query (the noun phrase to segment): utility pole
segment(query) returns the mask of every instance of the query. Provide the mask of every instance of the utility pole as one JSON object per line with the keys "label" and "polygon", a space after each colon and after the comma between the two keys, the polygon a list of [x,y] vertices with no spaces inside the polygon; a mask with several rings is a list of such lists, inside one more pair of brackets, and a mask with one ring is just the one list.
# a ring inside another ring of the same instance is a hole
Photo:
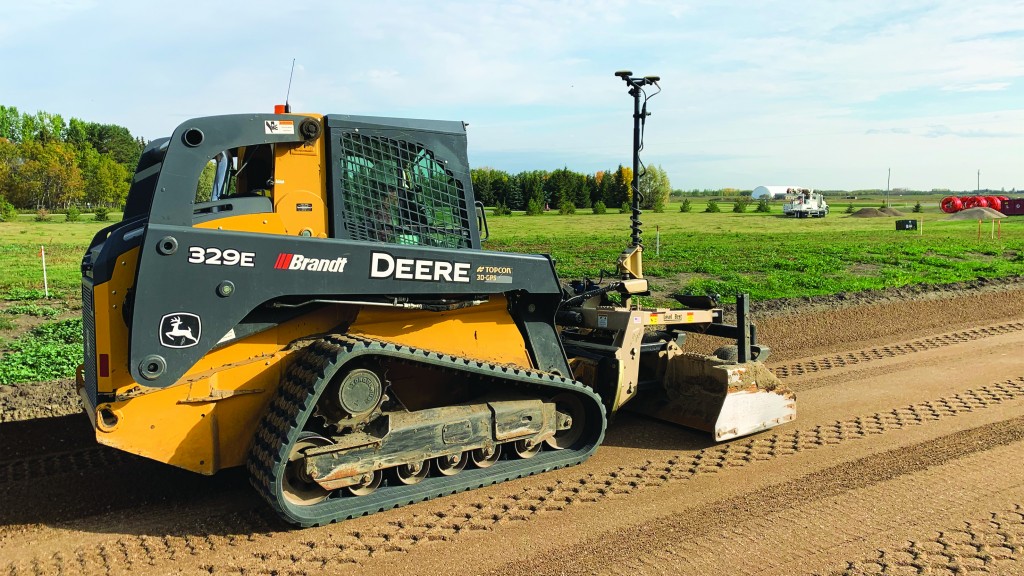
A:
{"label": "utility pole", "polygon": [[977,183],[976,192],[979,196],[980,194],[980,169],[978,169],[977,172]]}
{"label": "utility pole", "polygon": [[889,196],[891,177],[891,167],[888,170],[887,180],[886,195],[885,194],[886,207],[891,207]]}

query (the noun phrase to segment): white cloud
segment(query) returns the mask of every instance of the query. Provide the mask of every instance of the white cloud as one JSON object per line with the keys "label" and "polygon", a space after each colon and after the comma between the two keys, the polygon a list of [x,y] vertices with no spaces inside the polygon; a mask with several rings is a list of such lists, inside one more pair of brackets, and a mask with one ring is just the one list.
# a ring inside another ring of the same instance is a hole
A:
{"label": "white cloud", "polygon": [[947,86],[941,88],[945,91],[960,92],[989,92],[1005,90],[1011,86],[1011,82],[990,82],[988,83],[979,83],[967,85]]}
{"label": "white cloud", "polygon": [[434,3],[381,0],[373,3],[312,1],[287,5],[260,0],[232,6],[192,0],[141,6],[128,1],[19,3],[0,26],[0,45],[13,56],[0,83],[0,103],[124,125],[149,138],[169,132],[182,117],[268,109],[284,99],[292,57],[297,58],[291,92],[292,108],[326,112],[463,119],[470,122],[471,157],[487,157],[499,169],[504,154],[510,166],[591,170],[630,162],[631,102],[614,70],[661,74],[664,92],[651,101],[645,160],[667,167],[675,185],[685,187],[751,187],[769,180],[805,182],[819,188],[863,187],[875,181],[878,168],[902,161],[906,187],[954,187],[963,162],[977,164],[1008,188],[1022,185],[1018,151],[1023,148],[1024,104],[1009,97],[1024,88],[1024,3],[1019,0],[866,0],[858,3],[767,0],[741,7],[709,2],[599,0],[453,1]]}

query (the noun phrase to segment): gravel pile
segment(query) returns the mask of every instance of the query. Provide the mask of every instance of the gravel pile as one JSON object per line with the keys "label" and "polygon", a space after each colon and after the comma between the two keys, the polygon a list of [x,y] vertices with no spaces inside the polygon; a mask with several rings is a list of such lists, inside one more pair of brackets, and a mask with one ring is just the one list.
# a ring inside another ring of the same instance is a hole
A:
{"label": "gravel pile", "polygon": [[858,218],[870,218],[889,217],[889,215],[876,208],[862,208],[851,214],[850,216]]}
{"label": "gravel pile", "polygon": [[863,208],[851,214],[852,217],[865,218],[896,217],[904,216],[905,214],[891,207],[879,208]]}

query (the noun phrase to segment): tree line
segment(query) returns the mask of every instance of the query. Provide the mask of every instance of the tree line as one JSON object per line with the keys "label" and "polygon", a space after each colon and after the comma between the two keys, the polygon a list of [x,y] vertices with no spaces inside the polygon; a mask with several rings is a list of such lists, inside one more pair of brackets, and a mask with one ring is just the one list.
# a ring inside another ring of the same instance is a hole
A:
{"label": "tree line", "polygon": [[[497,169],[484,167],[470,170],[476,199],[486,205],[511,210],[524,210],[532,214],[545,209],[590,208],[599,203],[603,206],[617,208],[632,201],[631,183],[633,175],[632,169],[619,165],[615,171],[600,171],[593,174],[578,173],[565,167],[553,171],[535,170],[513,174]],[[648,166],[640,177],[641,207],[647,210],[662,211],[669,198],[671,187],[667,174],[660,166]]]}
{"label": "tree line", "polygon": [[15,208],[38,210],[66,209],[71,206],[120,207],[126,198],[134,170],[145,144],[143,139],[132,135],[128,129],[119,125],[88,122],[75,118],[65,119],[60,115],[41,111],[34,113],[21,112],[17,108],[0,105],[0,202],[12,204]]}
{"label": "tree line", "polygon": [[[20,111],[15,107],[0,105],[0,203],[8,203],[21,210],[60,210],[71,206],[92,207],[119,207],[124,204],[136,164],[146,143],[123,126],[90,122],[41,111],[31,113]],[[541,211],[545,209],[590,208],[598,204],[615,209],[631,202],[632,169],[621,165],[617,169],[588,174],[578,173],[565,167],[553,171],[535,170],[514,174],[491,168],[478,168],[470,171],[477,199],[490,206],[499,206],[509,210]],[[672,191],[667,174],[660,166],[650,166],[641,174],[640,183],[643,210],[662,211]]]}

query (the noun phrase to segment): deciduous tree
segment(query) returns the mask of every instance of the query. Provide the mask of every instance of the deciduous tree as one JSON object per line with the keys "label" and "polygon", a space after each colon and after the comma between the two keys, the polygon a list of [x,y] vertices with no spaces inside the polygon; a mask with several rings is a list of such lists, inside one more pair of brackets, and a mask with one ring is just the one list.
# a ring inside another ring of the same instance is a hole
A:
{"label": "deciduous tree", "polygon": [[652,210],[656,212],[663,211],[671,192],[671,186],[667,175],[663,169],[659,166],[649,166],[641,176],[639,185],[642,196],[641,208],[647,210]]}

